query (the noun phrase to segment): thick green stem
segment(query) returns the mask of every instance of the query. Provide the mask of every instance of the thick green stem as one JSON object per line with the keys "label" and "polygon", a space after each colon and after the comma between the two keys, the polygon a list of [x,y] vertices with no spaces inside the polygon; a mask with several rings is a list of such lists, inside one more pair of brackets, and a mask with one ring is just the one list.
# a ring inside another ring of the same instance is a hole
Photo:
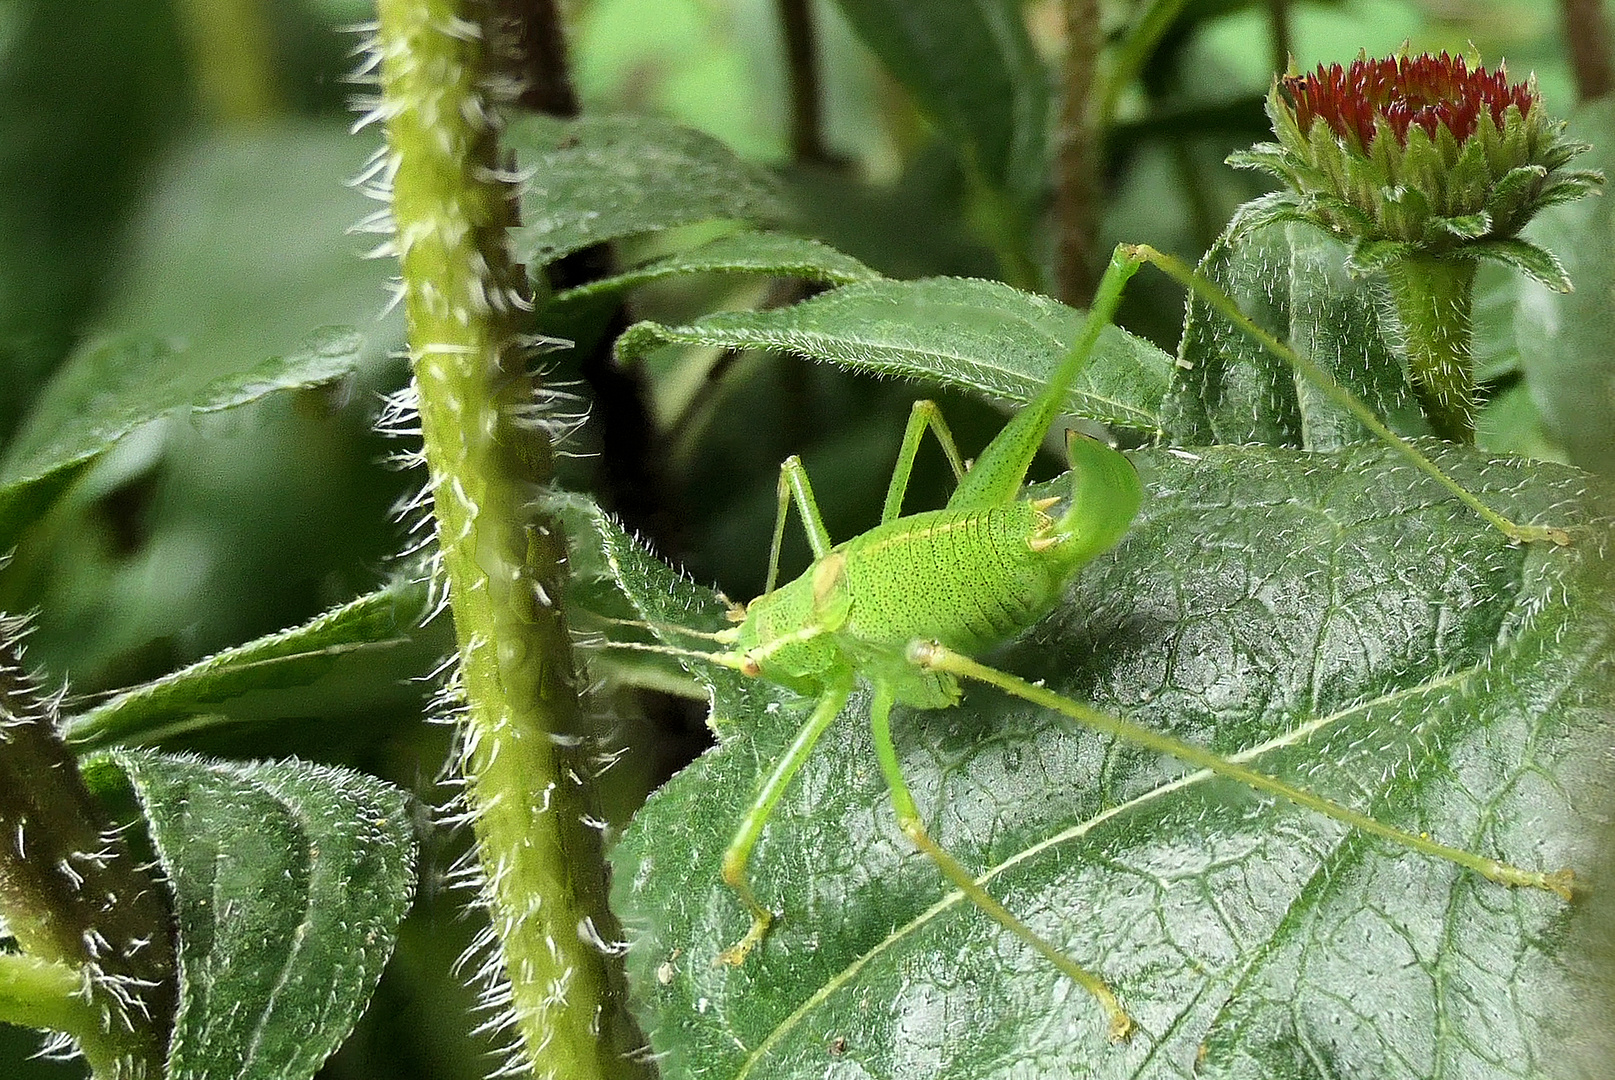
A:
{"label": "thick green stem", "polygon": [[265,122],[281,111],[274,70],[275,48],[274,36],[263,0],[181,0],[176,4],[190,48],[193,73],[203,111],[212,120],[229,124],[252,124]]}
{"label": "thick green stem", "polygon": [[1391,295],[1404,338],[1411,382],[1434,432],[1443,439],[1466,444],[1474,443],[1474,383],[1471,316],[1476,265],[1475,259],[1409,255],[1392,262],[1388,268]]}
{"label": "thick green stem", "polygon": [[568,634],[556,604],[564,550],[559,530],[532,509],[551,473],[552,448],[534,408],[541,392],[519,344],[523,276],[507,255],[506,232],[515,219],[509,162],[500,156],[492,103],[483,94],[490,5],[471,0],[380,0],[382,107],[395,168],[393,202],[413,365],[442,559],[459,644],[465,788],[485,877],[485,893],[510,991],[510,1016],[535,1075],[585,1080],[634,1072],[621,1055],[633,1045],[619,1017],[605,957],[583,928],[614,934],[604,902],[604,866],[598,833],[586,825],[586,795],[577,778],[589,772],[579,756],[577,692]]}

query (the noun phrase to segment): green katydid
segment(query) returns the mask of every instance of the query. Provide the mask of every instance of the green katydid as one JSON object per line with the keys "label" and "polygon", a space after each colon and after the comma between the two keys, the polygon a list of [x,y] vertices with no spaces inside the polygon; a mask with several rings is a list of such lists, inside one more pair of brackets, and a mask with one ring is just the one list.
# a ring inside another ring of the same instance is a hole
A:
{"label": "green katydid", "polygon": [[[960,700],[959,677],[981,680],[1092,727],[1282,797],[1375,835],[1450,861],[1503,884],[1541,888],[1569,898],[1572,875],[1523,869],[1392,827],[1312,793],[974,662],[966,656],[1014,637],[1051,610],[1078,569],[1124,536],[1144,497],[1139,478],[1127,458],[1097,440],[1068,436],[1071,493],[1066,510],[1055,517],[1055,500],[1030,500],[1020,494],[1028,468],[1129,279],[1148,261],[1196,292],[1319,385],[1330,397],[1513,540],[1567,540],[1560,530],[1510,523],[1441,472],[1324,371],[1257,327],[1221,291],[1180,262],[1146,247],[1118,246],[1080,334],[1040,395],[1010,421],[967,471],[943,420],[932,402],[916,402],[903,439],[878,526],[841,544],[831,544],[805,470],[793,456],[781,468],[769,572],[764,594],[733,614],[737,625],[713,635],[670,629],[723,644],[721,653],[648,645],[623,646],[689,656],[773,682],[816,699],[810,717],[761,783],[725,853],[721,873],[752,917],[748,931],[715,959],[737,965],[764,939],[774,916],[748,883],[748,861],[778,801],[861,680],[872,689],[870,717],[875,749],[902,832],[966,898],[1092,994],[1107,1013],[1112,1038],[1125,1038],[1133,1023],[1108,986],[1009,912],[929,836],[901,772],[888,725],[893,704],[942,709]],[[944,509],[901,516],[909,477],[926,430],[936,435],[959,481]],[[792,504],[802,520],[814,560],[802,576],[777,587],[781,543]]]}

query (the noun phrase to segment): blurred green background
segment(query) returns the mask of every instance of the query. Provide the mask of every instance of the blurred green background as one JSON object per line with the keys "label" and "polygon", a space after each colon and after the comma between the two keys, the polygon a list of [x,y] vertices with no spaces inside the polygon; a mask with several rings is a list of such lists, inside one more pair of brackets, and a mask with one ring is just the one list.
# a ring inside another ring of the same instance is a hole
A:
{"label": "blurred green background", "polygon": [[[405,538],[388,510],[420,482],[383,464],[396,447],[370,430],[381,395],[402,385],[401,318],[385,312],[390,265],[361,259],[368,239],[347,229],[376,207],[348,183],[380,142],[376,128],[350,135],[353,55],[372,12],[363,0],[0,0],[0,446],[24,430],[33,403],[75,348],[103,333],[149,333],[188,343],[196,363],[279,354],[321,324],[357,325],[368,338],[369,365],[351,382],[215,416],[169,419],[139,430],[98,463],[24,540],[0,584],[0,609],[39,612],[29,658],[80,695],[126,685],[305,618],[378,584]],[[655,112],[716,135],[745,156],[780,167],[808,230],[891,275],[997,275],[997,262],[965,224],[965,180],[894,81],[879,70],[830,2],[818,3],[830,168],[788,162],[786,71],[775,0],[581,0],[567,6],[573,73],[585,110]],[[761,588],[779,458],[804,450],[835,536],[867,526],[875,514],[912,391],[775,359],[742,358],[713,393],[674,359],[652,360],[651,406],[667,434],[662,549],[739,597]],[[1226,152],[1261,137],[1275,45],[1270,0],[1190,0],[1122,105],[1110,143],[1101,249],[1125,238],[1195,257],[1260,182],[1221,165]],[[421,723],[424,674],[448,648],[442,627],[280,703],[275,717],[191,738],[182,745],[233,757],[295,755],[356,766],[440,803],[434,780],[450,746],[446,728]],[[477,925],[440,883],[462,839],[433,833],[423,847],[423,895],[368,1015],[322,1077],[450,1080],[487,1074],[489,1042],[470,1033],[472,996],[452,967]],[[1287,5],[1290,50],[1301,67],[1396,49],[1476,49],[1518,77],[1533,70],[1550,108],[1563,115],[1576,103],[1556,5],[1539,0],[1348,0]],[[699,719],[670,706],[616,733],[625,742],[662,738],[618,772],[620,812],[700,744]],[[640,293],[633,314],[663,318],[758,300],[765,285],[684,283]],[[1141,278],[1125,321],[1172,348],[1182,300],[1158,278]],[[25,1079],[82,1075],[78,1066],[27,1060],[38,1045],[34,1034],[0,1026],[0,1075]],[[1000,420],[985,405],[945,401],[962,445],[979,447]],[[1037,1],[1024,12],[1048,60],[1058,57],[1059,6]],[[1119,32],[1142,4],[1104,4],[1106,26]],[[592,485],[593,458],[570,461],[570,481]],[[624,246],[624,260],[652,253],[650,244]],[[598,448],[587,428],[573,449]]]}

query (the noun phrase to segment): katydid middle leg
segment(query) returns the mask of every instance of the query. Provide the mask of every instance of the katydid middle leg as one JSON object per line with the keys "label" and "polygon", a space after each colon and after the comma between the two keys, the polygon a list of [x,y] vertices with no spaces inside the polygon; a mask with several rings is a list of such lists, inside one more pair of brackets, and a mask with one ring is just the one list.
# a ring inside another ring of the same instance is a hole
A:
{"label": "katydid middle leg", "polygon": [[771,545],[769,566],[764,595],[772,593],[777,583],[784,534],[791,504],[795,502],[814,559],[823,558],[832,545],[808,477],[799,457],[792,455],[781,464],[777,490],[778,505]]}
{"label": "katydid middle leg", "polygon": [[964,478],[965,468],[953,437],[936,403],[928,399],[921,399],[913,404],[885,499],[880,520],[883,524],[899,518],[920,442],[927,428],[934,433],[952,468],[956,484]]}
{"label": "katydid middle leg", "polygon": [[930,836],[903,776],[891,736],[889,717],[894,700],[890,686],[882,681],[876,681],[871,706],[871,726],[876,754],[889,789],[898,826],[906,837],[935,864],[945,878],[961,891],[974,905],[1054,964],[1060,971],[1088,991],[1104,1009],[1108,1017],[1110,1039],[1118,1042],[1126,1039],[1134,1024],[1104,980],[1083,968],[1019,919],[983,888],[968,871]]}

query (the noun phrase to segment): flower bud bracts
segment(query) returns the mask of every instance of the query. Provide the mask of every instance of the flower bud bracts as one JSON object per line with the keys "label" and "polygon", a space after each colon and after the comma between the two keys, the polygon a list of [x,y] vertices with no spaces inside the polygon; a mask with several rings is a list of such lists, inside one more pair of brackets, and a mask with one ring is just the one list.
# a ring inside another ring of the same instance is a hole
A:
{"label": "flower bud bracts", "polygon": [[1229,157],[1232,165],[1269,171],[1292,189],[1267,199],[1267,217],[1309,220],[1351,245],[1357,269],[1375,269],[1404,256],[1490,258],[1513,264],[1554,289],[1567,290],[1570,285],[1557,261],[1545,251],[1517,238],[1520,229],[1543,207],[1578,198],[1603,179],[1601,174],[1564,168],[1587,147],[1564,136],[1564,123],[1549,118],[1533,81],[1510,86],[1504,67],[1492,72],[1448,55],[1401,55],[1371,60],[1362,54],[1346,68],[1336,65],[1277,79],[1266,103],[1278,140]]}

